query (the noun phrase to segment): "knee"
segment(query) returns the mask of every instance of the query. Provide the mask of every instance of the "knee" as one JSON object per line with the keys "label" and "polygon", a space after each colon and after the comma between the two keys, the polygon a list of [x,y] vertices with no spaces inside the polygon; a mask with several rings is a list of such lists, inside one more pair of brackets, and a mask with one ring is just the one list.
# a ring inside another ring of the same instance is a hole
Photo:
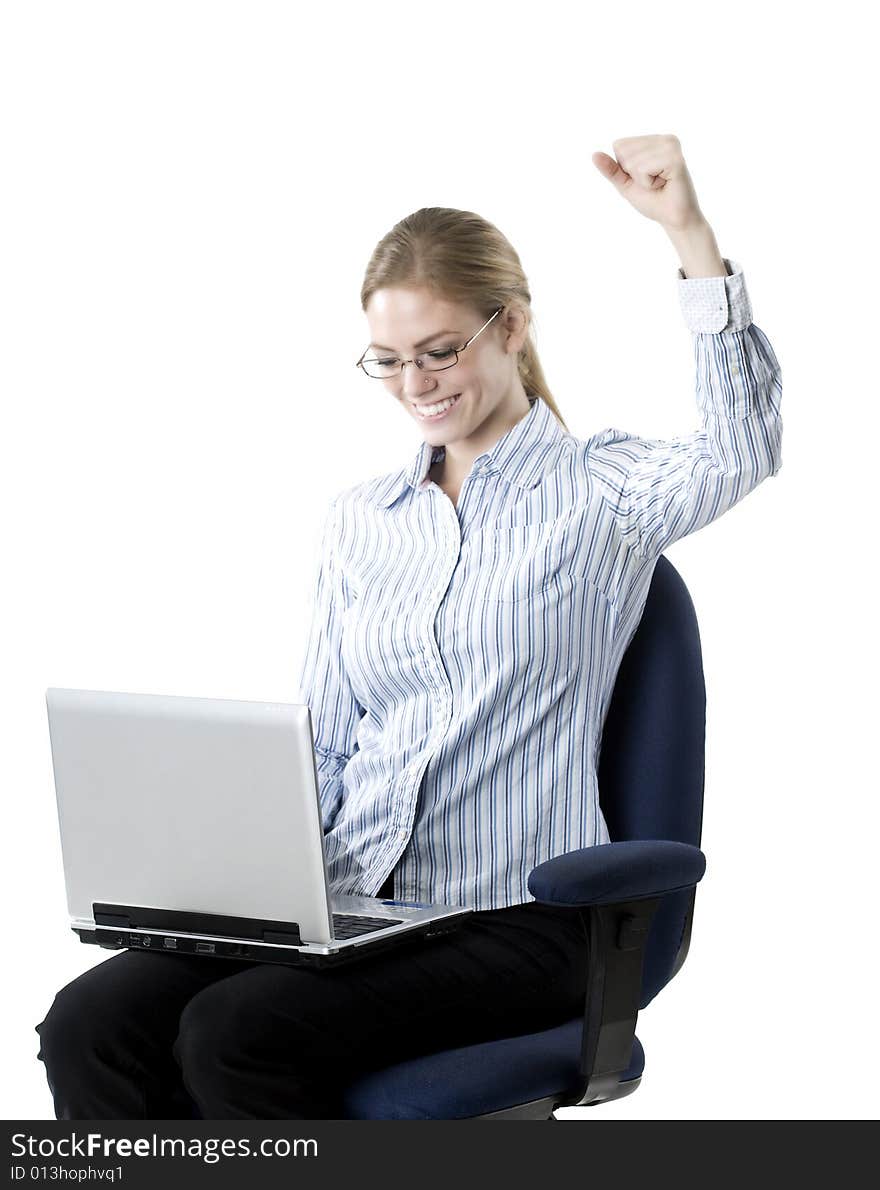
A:
{"label": "knee", "polygon": [[297,1069],[309,1065],[318,1035],[302,1017],[292,1019],[285,1015],[283,1031],[273,1030],[271,1012],[258,995],[246,995],[234,987],[234,981],[221,981],[203,989],[188,1002],[180,1016],[177,1036],[172,1046],[172,1054],[181,1074],[184,1085],[193,1097],[211,1102],[219,1096],[227,1100],[234,1099],[241,1084],[257,1071],[288,1063]]}
{"label": "knee", "polygon": [[106,985],[107,964],[99,964],[69,983],[57,992],[42,1021],[34,1026],[39,1038],[38,1058],[48,1066],[60,1067],[77,1066],[103,1047],[112,1050],[125,1035],[125,1005]]}
{"label": "knee", "polygon": [[180,1016],[178,1033],[172,1047],[172,1054],[182,1074],[185,1086],[193,1093],[222,1090],[228,1081],[235,1078],[235,1071],[245,1068],[248,1061],[248,1033],[242,1009],[225,992],[218,984],[204,989],[189,1001]]}
{"label": "knee", "polygon": [[68,1066],[76,1062],[93,1044],[94,1039],[90,1034],[100,1026],[100,1017],[88,1012],[83,1005],[74,981],[58,992],[43,1019],[34,1027],[39,1039],[38,1058],[48,1067],[55,1069]]}

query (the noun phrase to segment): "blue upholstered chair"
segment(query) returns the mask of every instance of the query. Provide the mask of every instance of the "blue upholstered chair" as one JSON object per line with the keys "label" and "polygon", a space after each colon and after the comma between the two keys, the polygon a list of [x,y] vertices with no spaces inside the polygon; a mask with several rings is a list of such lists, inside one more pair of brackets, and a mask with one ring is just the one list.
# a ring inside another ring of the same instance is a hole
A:
{"label": "blue upholstered chair", "polygon": [[344,1088],[344,1117],[355,1119],[554,1119],[554,1108],[595,1104],[627,1095],[639,1087],[644,1065],[644,1051],[634,1031],[638,1015],[680,970],[689,946],[696,888],[706,866],[700,847],[704,785],[705,689],[697,621],[688,591],[675,568],[662,555],[658,560],[641,620],[621,663],[603,731],[599,771],[600,800],[612,842],[555,857],[532,869],[527,886],[538,902],[568,906],[583,915],[589,941],[588,985],[583,1015],[552,1029],[424,1055],[358,1076]]}
{"label": "blue upholstered chair", "polygon": [[[583,917],[589,944],[588,985],[583,1015],[551,1029],[428,1054],[359,1075],[343,1088],[343,1119],[554,1119],[554,1108],[595,1104],[625,1096],[639,1087],[644,1065],[644,1051],[634,1031],[638,1015],[680,970],[689,947],[696,887],[705,870],[705,859],[700,847],[704,785],[705,689],[697,621],[688,591],[675,568],[662,555],[657,561],[642,617],[621,663],[604,727],[598,776],[601,804],[612,842],[556,856],[533,869],[527,885],[538,902],[569,906]],[[194,1118],[201,1116],[187,1096]]]}

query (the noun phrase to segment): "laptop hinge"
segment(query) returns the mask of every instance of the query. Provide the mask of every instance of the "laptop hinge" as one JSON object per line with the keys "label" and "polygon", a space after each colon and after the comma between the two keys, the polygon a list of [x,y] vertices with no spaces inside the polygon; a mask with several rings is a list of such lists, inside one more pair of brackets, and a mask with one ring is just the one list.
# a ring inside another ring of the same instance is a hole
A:
{"label": "laptop hinge", "polygon": [[105,925],[117,928],[130,929],[131,925],[130,919],[128,914],[99,913],[96,909],[94,913],[94,919],[96,924]]}
{"label": "laptop hinge", "polygon": [[302,941],[298,923],[288,921],[239,917],[221,914],[164,909],[152,907],[95,902],[92,907],[95,924],[114,928],[177,931],[184,933],[226,936],[286,945],[301,945]]}
{"label": "laptop hinge", "polygon": [[299,945],[301,941],[300,935],[298,929],[294,934],[288,931],[266,930],[262,932],[262,940],[267,943],[272,943],[282,945]]}

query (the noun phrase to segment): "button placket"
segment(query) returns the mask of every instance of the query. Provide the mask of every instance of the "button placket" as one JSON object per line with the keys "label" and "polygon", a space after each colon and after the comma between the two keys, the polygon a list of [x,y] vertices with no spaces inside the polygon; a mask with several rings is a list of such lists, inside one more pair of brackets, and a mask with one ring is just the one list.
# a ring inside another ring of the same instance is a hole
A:
{"label": "button placket", "polygon": [[[457,558],[457,551],[453,549],[454,539],[446,538],[443,542],[447,552],[447,557],[452,559],[452,568],[448,569],[441,584],[432,590],[428,600],[428,612],[422,625],[423,636],[419,651],[424,664],[425,678],[429,686],[433,700],[439,711],[438,722],[442,724],[440,731],[434,737],[435,746],[432,752],[424,757],[417,774],[413,772],[412,777],[403,788],[403,792],[414,795],[424,775],[426,767],[439,748],[440,743],[448,729],[451,717],[451,695],[445,673],[438,658],[434,633],[434,622],[444,594],[452,577]],[[455,519],[454,531],[458,536],[460,549],[460,532],[457,515],[453,507],[448,514]],[[409,837],[410,831],[398,828],[396,832],[397,842],[403,841]],[[399,862],[402,851],[398,851],[394,858],[394,865]],[[393,854],[393,847],[388,850]]]}
{"label": "button placket", "polygon": [[427,679],[434,694],[441,721],[446,718],[438,740],[444,735],[449,726],[450,718],[451,693],[446,675],[438,659],[435,646],[434,625],[444,593],[447,589],[452,578],[461,544],[460,529],[457,516],[453,510],[449,513],[455,519],[454,530],[458,540],[458,549],[454,549],[455,539],[446,539],[447,556],[452,562],[452,569],[447,569],[442,584],[435,589],[436,602],[425,625],[425,637],[430,643],[422,646],[422,654],[426,664]]}

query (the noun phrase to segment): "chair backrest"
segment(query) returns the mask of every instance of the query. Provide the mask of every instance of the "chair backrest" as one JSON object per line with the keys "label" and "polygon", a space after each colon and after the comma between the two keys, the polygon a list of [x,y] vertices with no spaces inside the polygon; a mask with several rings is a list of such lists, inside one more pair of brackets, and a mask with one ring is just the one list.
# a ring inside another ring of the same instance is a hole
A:
{"label": "chair backrest", "polygon": [[[701,845],[705,764],[705,687],[700,640],[694,607],[682,578],[663,555],[657,560],[641,620],[623,657],[604,724],[598,772],[600,802],[612,841],[666,839]],[[680,946],[687,946],[696,889],[666,895],[658,907],[645,949],[640,1008],[644,1008],[677,971]]]}

